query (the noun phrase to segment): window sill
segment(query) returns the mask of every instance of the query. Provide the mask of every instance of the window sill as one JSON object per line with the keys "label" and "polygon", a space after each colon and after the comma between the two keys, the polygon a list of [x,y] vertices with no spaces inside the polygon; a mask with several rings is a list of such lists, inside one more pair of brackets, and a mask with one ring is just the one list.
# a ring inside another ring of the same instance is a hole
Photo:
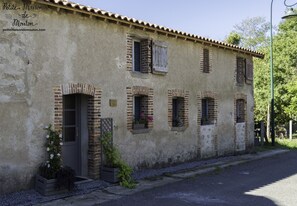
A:
{"label": "window sill", "polygon": [[148,133],[152,130],[148,128],[144,128],[146,129],[138,129],[130,131],[133,133],[131,134],[143,134]]}
{"label": "window sill", "polygon": [[131,76],[133,77],[145,79],[148,79],[148,74],[150,73],[146,73],[135,71],[131,71]]}
{"label": "window sill", "polygon": [[186,127],[182,126],[184,127],[171,127],[171,131],[182,132],[186,130]]}
{"label": "window sill", "polygon": [[201,124],[201,126],[208,126],[215,125],[215,123],[210,123],[206,124]]}
{"label": "window sill", "polygon": [[244,83],[240,83],[236,82],[236,86],[239,87],[243,87],[244,85]]}

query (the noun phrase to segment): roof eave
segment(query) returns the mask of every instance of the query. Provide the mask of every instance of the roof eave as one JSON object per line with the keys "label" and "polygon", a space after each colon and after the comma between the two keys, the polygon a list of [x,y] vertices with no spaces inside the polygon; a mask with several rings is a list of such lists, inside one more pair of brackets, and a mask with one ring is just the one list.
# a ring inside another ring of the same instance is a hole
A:
{"label": "roof eave", "polygon": [[31,0],[31,2],[55,7],[59,9],[63,9],[70,10],[76,13],[81,13],[86,14],[92,16],[96,16],[106,21],[109,21],[113,23],[120,24],[141,29],[168,36],[172,36],[176,38],[180,38],[186,40],[199,43],[206,44],[220,48],[226,49],[263,59],[264,58],[264,54],[254,51],[233,45],[222,42],[183,32],[171,29],[161,26],[153,24],[130,18],[109,12],[85,6],[70,2],[63,2],[59,0]]}

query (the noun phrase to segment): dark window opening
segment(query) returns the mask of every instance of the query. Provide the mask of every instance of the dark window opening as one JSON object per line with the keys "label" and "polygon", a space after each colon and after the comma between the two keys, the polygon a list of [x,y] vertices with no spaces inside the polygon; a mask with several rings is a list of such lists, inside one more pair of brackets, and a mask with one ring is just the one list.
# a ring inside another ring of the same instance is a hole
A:
{"label": "dark window opening", "polygon": [[203,99],[202,100],[202,106],[201,121],[201,125],[207,125],[214,124],[215,112],[214,114],[215,107],[214,109],[215,104],[213,103],[215,103],[213,98],[205,98]]}
{"label": "dark window opening", "polygon": [[243,99],[239,99],[237,100],[236,101],[236,122],[239,123],[245,122],[245,103]]}
{"label": "dark window opening", "polygon": [[173,98],[172,103],[172,127],[183,127],[184,125],[184,98],[180,97],[176,97],[178,98]]}
{"label": "dark window opening", "polygon": [[138,129],[143,129],[148,128],[148,123],[150,120],[150,119],[147,114],[148,112],[148,97],[146,96],[134,96],[134,106],[133,113],[134,117],[133,122],[133,129],[137,130]]}
{"label": "dark window opening", "polygon": [[141,46],[140,42],[136,41],[134,41],[133,46],[133,66],[134,71],[136,71],[140,72],[141,70]]}

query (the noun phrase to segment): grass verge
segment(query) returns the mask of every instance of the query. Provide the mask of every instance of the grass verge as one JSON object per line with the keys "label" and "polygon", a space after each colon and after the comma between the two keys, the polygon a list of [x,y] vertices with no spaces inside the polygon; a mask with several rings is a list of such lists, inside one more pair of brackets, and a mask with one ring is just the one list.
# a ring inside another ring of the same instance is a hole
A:
{"label": "grass verge", "polygon": [[262,146],[259,146],[255,147],[256,151],[258,152],[270,150],[277,149],[282,149],[297,150],[297,139],[291,139],[293,140],[287,139],[282,139],[276,138],[275,141],[275,146],[272,146],[271,143],[266,144]]}

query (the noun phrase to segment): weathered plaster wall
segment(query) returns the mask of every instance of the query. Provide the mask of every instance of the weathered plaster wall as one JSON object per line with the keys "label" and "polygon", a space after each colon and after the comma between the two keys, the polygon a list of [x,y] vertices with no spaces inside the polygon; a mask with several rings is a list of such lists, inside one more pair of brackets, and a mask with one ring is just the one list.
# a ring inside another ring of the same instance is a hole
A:
{"label": "weathered plaster wall", "polygon": [[200,131],[201,149],[201,157],[204,158],[212,157],[216,155],[216,140],[217,142],[215,131],[216,133],[215,126],[213,125],[206,125],[200,127]]}
{"label": "weathered plaster wall", "polygon": [[[45,141],[43,127],[49,123],[53,123],[54,99],[52,90],[54,86],[71,83],[86,83],[102,89],[101,110],[101,117],[112,117],[114,121],[114,142],[120,150],[123,158],[134,168],[149,167],[194,159],[201,155],[207,157],[214,155],[213,134],[217,135],[217,148],[220,155],[234,152],[234,110],[233,105],[235,92],[247,94],[247,106],[248,116],[247,129],[248,141],[252,145],[253,137],[253,101],[252,86],[246,85],[239,87],[235,84],[236,53],[214,47],[208,47],[212,50],[213,58],[212,72],[208,74],[202,73],[200,69],[200,57],[202,45],[124,27],[68,12],[48,9],[33,12],[37,14],[38,27],[47,29],[42,32],[30,32],[10,31],[0,32],[0,142],[0,182],[1,186],[0,193],[8,192],[27,187],[36,171],[38,166],[45,158],[45,150],[43,146]],[[168,43],[169,73],[164,76],[149,74],[137,74],[126,71],[126,37],[127,33],[139,35]],[[133,134],[127,129],[127,99],[126,90],[127,86],[145,86],[154,89],[154,121],[153,130],[146,134]],[[168,89],[181,89],[189,91],[189,127],[183,132],[171,131],[168,122]],[[203,91],[212,91],[218,93],[218,118],[216,124],[211,130],[211,138],[207,139],[209,135],[202,127],[201,134],[205,136],[200,140],[197,124],[197,94]],[[0,15],[0,22],[1,28],[10,27],[12,17],[19,15],[19,11],[3,11]],[[117,99],[117,107],[109,107],[109,99]],[[21,5],[21,1],[16,0],[11,2]]]}
{"label": "weathered plaster wall", "polygon": [[246,128],[244,127],[246,127],[245,123],[237,123],[236,126],[236,151],[244,151],[246,149],[245,138],[246,132]]}

